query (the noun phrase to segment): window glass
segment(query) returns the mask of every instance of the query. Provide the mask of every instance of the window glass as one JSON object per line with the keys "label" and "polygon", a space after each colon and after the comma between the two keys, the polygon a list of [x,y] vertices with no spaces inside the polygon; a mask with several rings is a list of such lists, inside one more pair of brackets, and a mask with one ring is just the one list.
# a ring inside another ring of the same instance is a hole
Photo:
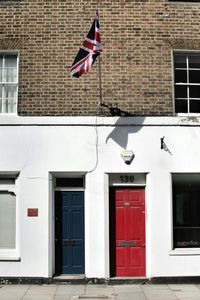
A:
{"label": "window glass", "polygon": [[4,93],[4,97],[2,103],[2,112],[8,113],[9,112],[11,113],[15,111],[16,99],[17,91],[17,87],[13,85],[7,85],[3,87]]}
{"label": "window glass", "polygon": [[10,68],[16,68],[17,66],[17,55],[13,53],[14,54],[6,54],[5,57],[5,67]]}
{"label": "window glass", "polygon": [[174,63],[175,68],[186,68],[186,56],[180,55],[176,55],[175,53],[174,58],[175,58]]}
{"label": "window glass", "polygon": [[187,113],[187,100],[177,100],[175,103],[175,110],[182,113]]}
{"label": "window glass", "polygon": [[200,55],[190,55],[189,58],[189,68],[195,68],[199,69],[200,67]]}
{"label": "window glass", "polygon": [[0,82],[2,82],[3,66],[3,55],[0,54]]}
{"label": "window glass", "polygon": [[15,99],[16,97],[17,87],[13,85],[6,85],[5,88],[5,98],[8,99]]}
{"label": "window glass", "polygon": [[15,244],[16,220],[16,202],[15,195],[11,193],[5,192],[0,192],[0,248],[7,249],[11,249],[15,248]]}
{"label": "window glass", "polygon": [[200,220],[199,216],[200,206],[200,175],[184,174],[186,175],[173,175],[173,234],[174,248],[189,248],[200,247]]}
{"label": "window glass", "polygon": [[200,100],[200,86],[190,86],[189,93],[190,98],[199,98]]}
{"label": "window glass", "polygon": [[177,86],[179,85],[175,86],[175,92],[176,98],[183,98],[187,99],[187,86]]}
{"label": "window glass", "polygon": [[5,56],[5,82],[16,82],[17,80],[17,57],[18,56],[9,54]]}
{"label": "window glass", "polygon": [[190,112],[193,113],[194,111],[194,113],[198,111],[200,112],[200,101],[195,100],[191,100],[190,103]]}
{"label": "window glass", "polygon": [[200,70],[190,70],[189,73],[189,82],[194,83],[199,83],[200,85]]}
{"label": "window glass", "polygon": [[84,182],[83,178],[58,178],[60,177],[56,178],[56,187],[78,187],[82,188],[84,186]]}
{"label": "window glass", "polygon": [[175,70],[175,82],[178,83],[186,83],[187,81],[187,74],[185,70]]}

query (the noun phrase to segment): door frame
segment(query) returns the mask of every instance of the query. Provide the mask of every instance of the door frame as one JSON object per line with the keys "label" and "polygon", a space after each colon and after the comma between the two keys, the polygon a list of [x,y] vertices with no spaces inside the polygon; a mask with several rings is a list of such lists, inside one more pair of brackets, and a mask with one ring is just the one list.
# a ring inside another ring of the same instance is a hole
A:
{"label": "door frame", "polygon": [[[146,233],[147,235],[147,229],[146,210],[146,185],[143,184],[139,185],[121,185],[113,184],[115,185],[111,185],[110,184],[108,193],[109,195],[108,199],[109,203],[109,241],[109,268],[110,278],[112,278],[112,273],[111,268],[112,268],[110,252],[111,252],[110,244],[111,242],[111,236],[110,229],[111,217],[110,206],[111,196],[110,198],[111,193],[111,189],[132,189],[144,189],[144,199],[145,217],[145,243],[147,246],[147,238]],[[147,277],[147,247],[145,247],[145,273],[144,277]],[[127,276],[125,277],[129,277],[130,276]],[[130,277],[134,277],[134,276],[132,276]],[[116,227],[116,224],[115,225]]]}
{"label": "door frame", "polygon": [[[49,270],[49,277],[53,277],[55,274],[55,266],[56,262],[55,253],[55,200],[55,192],[58,191],[83,191],[84,193],[84,219],[85,217],[85,209],[86,211],[85,202],[85,173],[72,173],[60,172],[56,172],[54,173],[50,173],[50,179],[52,182],[52,184],[50,188],[50,193],[52,196],[52,201],[50,211],[50,231],[51,235],[50,244],[50,248],[49,252],[50,256],[50,264],[51,268]],[[75,178],[73,179],[79,178],[83,178],[83,187],[56,187],[56,178],[61,178],[59,177],[66,178]],[[85,243],[86,239],[84,237],[84,250],[85,248]],[[85,231],[85,221],[84,223],[84,233]]]}

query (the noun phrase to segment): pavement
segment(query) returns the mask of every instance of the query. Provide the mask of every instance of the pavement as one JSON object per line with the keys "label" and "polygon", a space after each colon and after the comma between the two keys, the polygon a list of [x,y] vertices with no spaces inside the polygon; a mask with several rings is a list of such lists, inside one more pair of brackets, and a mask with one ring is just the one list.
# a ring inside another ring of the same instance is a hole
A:
{"label": "pavement", "polygon": [[99,285],[95,284],[79,285],[50,284],[48,285],[23,285],[21,284],[17,285],[12,284],[8,285],[0,285],[0,300],[38,300],[113,300],[176,300],[200,300],[200,284],[134,284],[112,285]]}

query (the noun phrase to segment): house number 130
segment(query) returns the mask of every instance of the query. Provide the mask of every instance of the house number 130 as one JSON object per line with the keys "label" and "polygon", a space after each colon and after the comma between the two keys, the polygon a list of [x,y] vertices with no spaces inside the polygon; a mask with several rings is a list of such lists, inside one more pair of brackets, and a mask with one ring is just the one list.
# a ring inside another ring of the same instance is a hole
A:
{"label": "house number 130", "polygon": [[134,176],[130,176],[124,175],[122,176],[120,176],[121,183],[133,183],[134,181]]}

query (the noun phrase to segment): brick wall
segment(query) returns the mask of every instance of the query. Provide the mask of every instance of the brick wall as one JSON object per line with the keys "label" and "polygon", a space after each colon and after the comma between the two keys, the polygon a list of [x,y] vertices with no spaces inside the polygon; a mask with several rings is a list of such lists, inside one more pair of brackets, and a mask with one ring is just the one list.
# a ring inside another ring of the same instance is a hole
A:
{"label": "brick wall", "polygon": [[[173,111],[172,80],[172,49],[200,49],[200,2],[170,2],[166,0],[99,0],[99,8],[101,32],[101,37],[104,50],[101,56],[102,60],[102,90],[103,100],[107,103],[118,103],[118,107],[125,112],[136,115],[171,115]],[[0,49],[18,49],[20,56],[19,89],[19,96],[18,111],[19,115],[94,115],[98,113],[99,90],[98,75],[98,64],[96,63],[89,74],[78,79],[70,77],[69,68],[83,40],[89,29],[97,7],[95,1],[83,0],[12,0],[2,0],[0,4]],[[104,114],[108,113],[108,109],[103,109]]]}

